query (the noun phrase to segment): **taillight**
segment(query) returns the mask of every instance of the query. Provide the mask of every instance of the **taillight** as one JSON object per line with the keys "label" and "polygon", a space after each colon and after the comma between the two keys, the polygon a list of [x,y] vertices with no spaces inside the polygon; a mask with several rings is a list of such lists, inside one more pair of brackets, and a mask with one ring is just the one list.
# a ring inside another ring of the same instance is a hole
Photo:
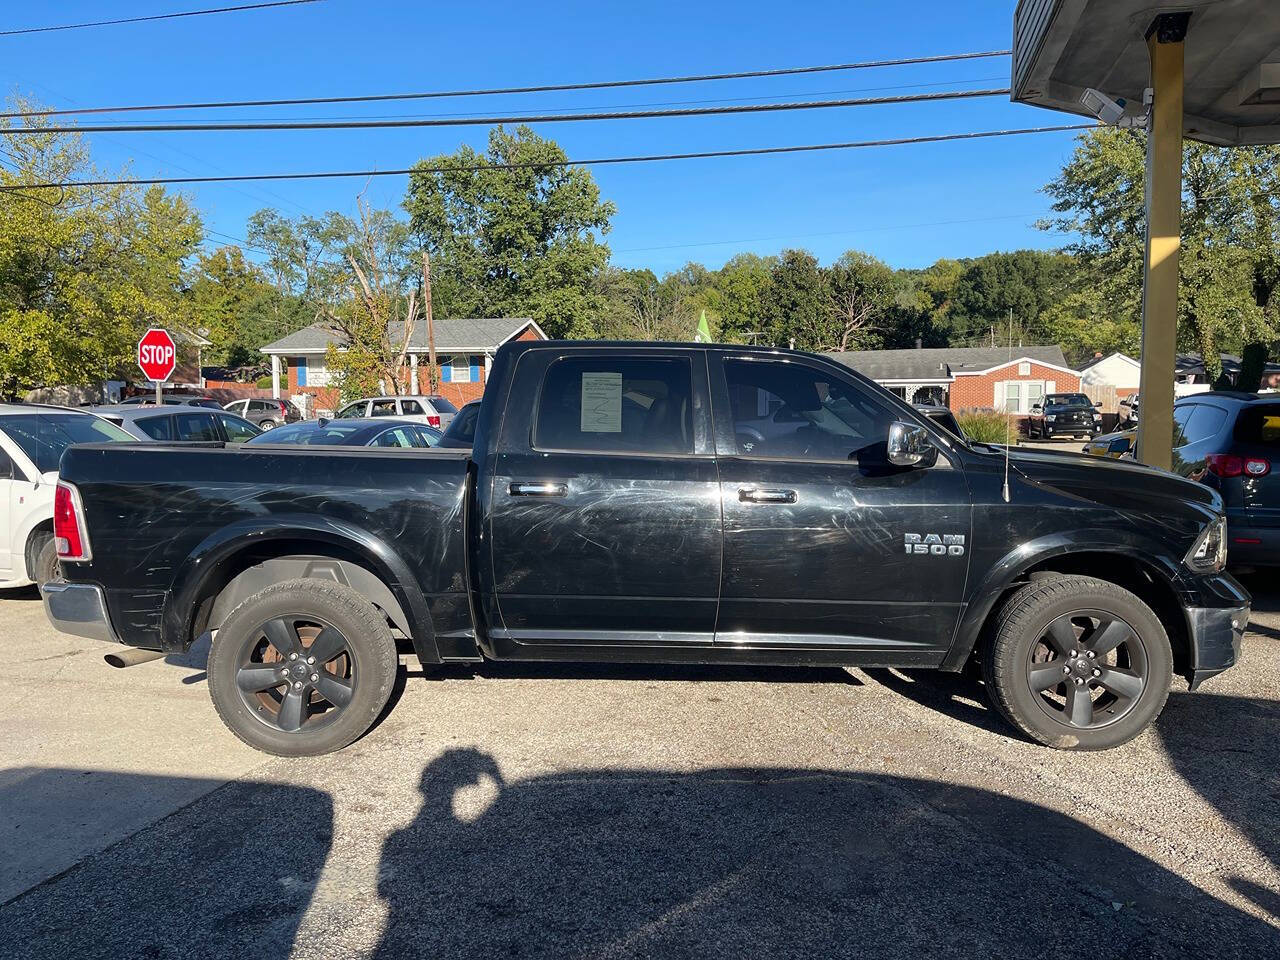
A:
{"label": "taillight", "polygon": [[1254,477],[1266,476],[1271,470],[1270,462],[1263,458],[1243,458],[1238,456],[1226,454],[1211,454],[1206,457],[1206,464],[1210,472],[1219,477],[1228,478],[1243,476]]}
{"label": "taillight", "polygon": [[439,428],[441,423],[441,417],[438,415],[428,415],[427,420],[429,425],[435,428]]}
{"label": "taillight", "polygon": [[54,528],[55,544],[58,556],[61,560],[76,561],[89,561],[92,556],[87,533],[83,519],[83,509],[77,489],[71,484],[59,481],[55,492],[54,507]]}

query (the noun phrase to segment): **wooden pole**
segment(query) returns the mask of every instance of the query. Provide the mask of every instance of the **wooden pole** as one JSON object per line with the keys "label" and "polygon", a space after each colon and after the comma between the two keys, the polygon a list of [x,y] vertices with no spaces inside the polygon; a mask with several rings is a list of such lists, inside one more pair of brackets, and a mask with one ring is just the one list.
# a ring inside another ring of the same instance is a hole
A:
{"label": "wooden pole", "polygon": [[430,271],[429,253],[424,249],[422,253],[423,298],[428,340],[428,355],[429,365],[428,372],[429,394],[436,394],[439,390],[439,377],[434,339],[434,331]]}

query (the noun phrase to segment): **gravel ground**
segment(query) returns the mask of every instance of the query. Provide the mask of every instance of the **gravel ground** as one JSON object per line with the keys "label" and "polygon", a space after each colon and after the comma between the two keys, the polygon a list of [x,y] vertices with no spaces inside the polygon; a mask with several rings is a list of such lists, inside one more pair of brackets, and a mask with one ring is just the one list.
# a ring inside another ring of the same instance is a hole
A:
{"label": "gravel ground", "polygon": [[[1156,728],[1123,748],[1100,754],[1062,754],[1016,739],[988,708],[980,684],[954,675],[852,670],[500,666],[406,679],[394,708],[371,734],[338,755],[299,761],[268,760],[0,906],[0,957],[405,956],[741,957],[745,956],[1280,957],[1280,595],[1257,577],[1258,606],[1239,666],[1191,695],[1179,681]],[[229,733],[209,725],[180,731],[171,749],[190,758],[187,774],[127,773],[127,757],[116,757],[113,788],[139,795],[206,777],[201,751],[223,749]],[[0,787],[0,806],[68,771],[28,767],[25,778]],[[11,633],[16,601],[0,600],[0,646]],[[164,723],[136,731],[141,742],[166,745]],[[197,663],[184,676],[202,690]]]}

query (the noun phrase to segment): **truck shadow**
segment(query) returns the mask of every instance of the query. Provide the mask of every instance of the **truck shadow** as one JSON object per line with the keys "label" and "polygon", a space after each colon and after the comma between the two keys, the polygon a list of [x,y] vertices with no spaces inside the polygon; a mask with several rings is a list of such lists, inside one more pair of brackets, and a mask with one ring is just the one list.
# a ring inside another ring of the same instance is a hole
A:
{"label": "truck shadow", "polygon": [[[494,759],[476,749],[449,750],[426,767],[421,778],[422,806],[412,824],[388,837],[381,854],[378,892],[389,912],[377,956],[799,957],[1092,956],[1106,943],[1105,956],[1218,956],[1226,949],[1274,955],[1280,936],[1269,924],[1214,898],[1125,846],[1063,814],[990,792],[907,778],[806,769],[747,768],[685,773],[638,770],[581,770],[506,784]],[[459,801],[483,785],[492,799],[484,808]]]}
{"label": "truck shadow", "polygon": [[287,957],[332,844],[333,802],[327,793],[309,788],[243,781],[228,784],[188,777],[154,776],[79,769],[22,768],[0,771],[0,831],[5,852],[0,858],[0,957]]}

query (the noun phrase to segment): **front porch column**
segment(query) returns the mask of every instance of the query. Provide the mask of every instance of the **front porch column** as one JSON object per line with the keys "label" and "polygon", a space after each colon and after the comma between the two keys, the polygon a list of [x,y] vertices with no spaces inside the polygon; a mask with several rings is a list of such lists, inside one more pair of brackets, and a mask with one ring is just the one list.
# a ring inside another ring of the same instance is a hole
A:
{"label": "front porch column", "polygon": [[411,377],[410,391],[412,395],[419,395],[418,365],[418,354],[409,354]]}
{"label": "front porch column", "polygon": [[271,358],[272,398],[280,399],[280,392],[279,381],[281,370],[280,356],[272,353]]}

